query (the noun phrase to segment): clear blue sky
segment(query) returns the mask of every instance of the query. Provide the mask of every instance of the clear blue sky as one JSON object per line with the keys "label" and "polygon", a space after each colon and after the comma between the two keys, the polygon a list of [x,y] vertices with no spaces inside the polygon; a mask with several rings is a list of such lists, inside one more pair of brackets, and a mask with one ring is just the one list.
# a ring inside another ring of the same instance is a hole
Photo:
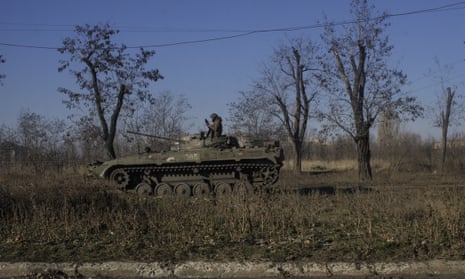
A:
{"label": "clear blue sky", "polygon": [[[74,25],[108,23],[121,31],[118,38],[128,46],[155,45],[205,39],[233,35],[254,30],[313,25],[322,20],[324,14],[334,21],[349,20],[349,0],[230,0],[143,0],[82,0],[76,1],[54,0],[0,0],[0,43],[50,47],[60,47],[63,39],[73,35]],[[278,32],[260,33],[231,39],[154,48],[158,52],[151,61],[152,65],[160,70],[165,79],[153,84],[152,92],[168,90],[174,94],[186,96],[193,108],[188,113],[195,131],[203,126],[203,119],[213,111],[227,117],[227,104],[237,99],[237,92],[249,89],[252,80],[259,75],[261,63],[267,60],[276,44],[287,36],[307,36],[317,41],[322,30],[317,28],[290,32]],[[464,95],[465,65],[465,2],[461,5],[439,12],[430,12],[389,18],[391,26],[388,30],[391,43],[395,46],[390,64],[397,65],[408,75],[411,84],[405,88],[415,95],[426,105],[434,100],[436,86],[425,74],[434,67],[433,58],[438,57],[442,64],[452,65],[455,71],[450,80]],[[19,114],[23,110],[29,110],[51,118],[63,118],[70,113],[62,103],[63,96],[57,92],[57,87],[74,87],[74,81],[68,73],[57,73],[58,61],[62,56],[55,50],[27,47],[16,47],[0,45],[0,52],[6,60],[6,64],[0,64],[0,73],[8,75],[0,88],[0,124],[15,125]],[[394,14],[439,7],[462,1],[448,0],[374,0],[373,4],[380,10]],[[424,120],[412,125],[412,130],[426,136],[435,135],[436,131]],[[463,125],[459,131],[465,130]],[[227,130],[227,118],[225,124]]]}

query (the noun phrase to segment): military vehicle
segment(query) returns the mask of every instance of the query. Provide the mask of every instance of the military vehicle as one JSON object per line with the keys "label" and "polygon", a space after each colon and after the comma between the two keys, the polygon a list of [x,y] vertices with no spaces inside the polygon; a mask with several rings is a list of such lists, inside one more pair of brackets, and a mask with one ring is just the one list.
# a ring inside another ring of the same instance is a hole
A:
{"label": "military vehicle", "polygon": [[[283,161],[283,151],[278,141],[255,140],[239,146],[237,137],[230,136],[223,136],[213,139],[205,137],[205,132],[191,136],[185,140],[177,140],[169,151],[153,152],[148,149],[144,153],[123,157],[108,161],[95,163],[90,165],[91,172],[101,178],[107,179],[114,187],[124,191],[134,191],[139,194],[146,194],[159,196],[170,195],[180,195],[185,196],[210,194],[223,195],[242,189],[249,192],[267,188],[277,182]],[[151,136],[135,132],[129,132],[135,134]]]}

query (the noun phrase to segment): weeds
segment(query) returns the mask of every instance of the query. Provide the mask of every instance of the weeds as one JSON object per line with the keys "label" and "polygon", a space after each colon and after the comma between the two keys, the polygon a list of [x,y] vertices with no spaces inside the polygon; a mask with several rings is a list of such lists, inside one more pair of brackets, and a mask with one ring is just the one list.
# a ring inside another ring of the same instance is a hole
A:
{"label": "weeds", "polygon": [[[0,175],[0,261],[88,261],[111,260],[174,261],[198,259],[211,260],[243,259],[279,261],[309,259],[317,261],[399,260],[448,259],[465,259],[465,189],[459,185],[460,178],[419,177],[414,184],[408,176],[384,179],[371,185],[359,185],[351,179],[352,175],[320,173],[293,178],[284,175],[276,192],[247,195],[240,193],[220,198],[139,197],[114,191],[107,185],[79,176],[34,177],[26,175]],[[420,186],[420,180],[429,182]],[[402,185],[401,181],[406,181],[410,185]]]}

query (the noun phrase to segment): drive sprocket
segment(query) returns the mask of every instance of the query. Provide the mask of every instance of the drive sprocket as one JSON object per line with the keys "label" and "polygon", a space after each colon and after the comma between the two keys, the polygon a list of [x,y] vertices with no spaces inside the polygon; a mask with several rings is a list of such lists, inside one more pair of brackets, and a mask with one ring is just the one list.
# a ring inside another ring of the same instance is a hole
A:
{"label": "drive sprocket", "polygon": [[110,182],[118,189],[126,189],[129,183],[129,176],[127,172],[123,169],[116,169],[112,171],[109,178]]}

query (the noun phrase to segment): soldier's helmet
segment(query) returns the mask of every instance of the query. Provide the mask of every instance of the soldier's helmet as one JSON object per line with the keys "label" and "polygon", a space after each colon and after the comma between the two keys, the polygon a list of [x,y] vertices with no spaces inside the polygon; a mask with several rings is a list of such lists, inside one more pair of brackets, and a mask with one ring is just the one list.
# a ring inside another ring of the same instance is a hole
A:
{"label": "soldier's helmet", "polygon": [[215,113],[212,113],[210,116],[211,119],[214,119],[218,117],[219,116]]}

